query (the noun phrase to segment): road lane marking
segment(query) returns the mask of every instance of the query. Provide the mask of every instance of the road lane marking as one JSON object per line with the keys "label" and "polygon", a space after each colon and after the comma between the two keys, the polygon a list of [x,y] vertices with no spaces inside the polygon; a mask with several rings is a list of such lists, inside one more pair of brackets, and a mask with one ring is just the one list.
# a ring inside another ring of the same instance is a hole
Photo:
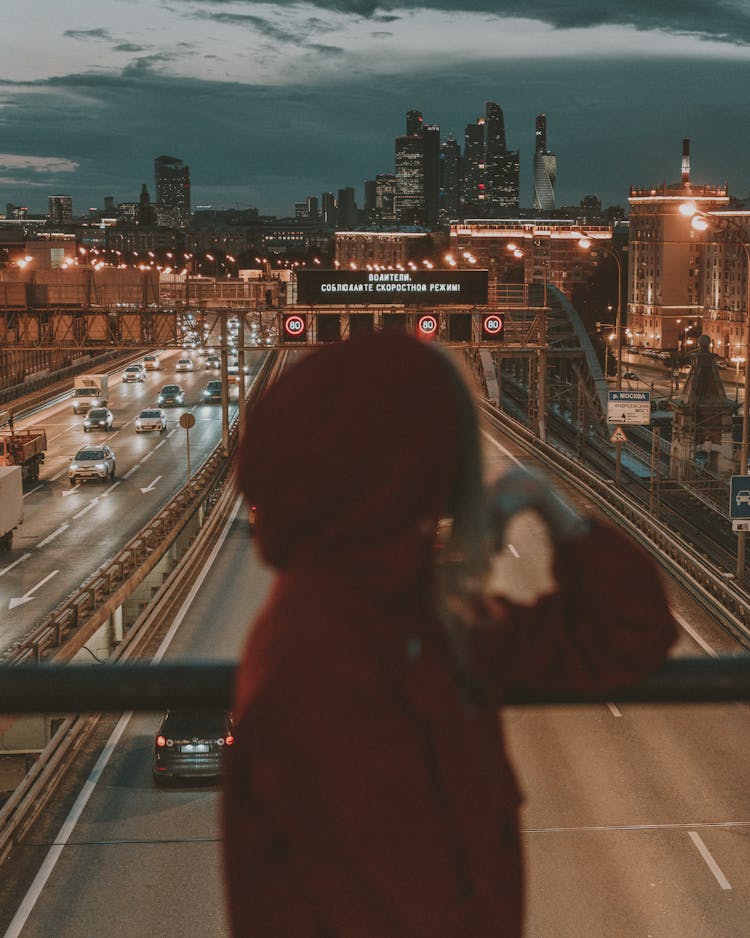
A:
{"label": "road lane marking", "polygon": [[143,493],[145,493],[153,491],[159,481],[163,477],[159,474],[147,487],[143,487],[139,490]]}
{"label": "road lane marking", "polygon": [[66,530],[70,525],[66,522],[60,526],[43,540],[36,545],[36,549],[37,548],[45,546],[49,543],[55,538]]}
{"label": "road lane marking", "polygon": [[509,543],[507,544],[508,548],[513,557],[517,559],[520,559],[520,555],[516,548],[515,548],[513,544]]}
{"label": "road lane marking", "polygon": [[707,865],[716,879],[721,889],[727,891],[732,890],[732,887],[701,838],[697,832],[693,831],[689,831],[690,840],[691,839]]}
{"label": "road lane marking", "polygon": [[153,453],[153,451],[149,451],[139,462],[143,463],[147,461],[152,457]]}
{"label": "road lane marking", "polygon": [[706,653],[716,658],[718,654],[693,628],[685,619],[682,615],[677,612],[674,608],[670,608],[670,612],[680,625]]}
{"label": "road lane marking", "polygon": [[615,718],[621,718],[622,714],[614,703],[608,702],[607,706]]}
{"label": "road lane marking", "polygon": [[79,518],[86,514],[90,510],[98,504],[99,498],[97,497],[91,501],[85,506],[75,514],[72,516],[74,520]]}
{"label": "road lane marking", "polygon": [[177,432],[178,428],[179,427],[175,427],[167,434],[168,438],[172,436]]}
{"label": "road lane marking", "polygon": [[[3,938],[19,938],[28,920],[79,820],[88,802],[133,714],[129,712],[122,715],[63,824],[30,887],[23,899]],[[211,568],[229,533],[243,501],[239,496],[235,506],[212,551],[154,656],[153,663],[161,661]]]}
{"label": "road lane marking", "polygon": [[25,604],[25,603],[34,599],[33,594],[43,585],[59,573],[59,570],[54,570],[40,581],[33,587],[20,597],[14,597],[9,600],[8,609],[12,610],[18,606]]}
{"label": "road lane marking", "polygon": [[658,823],[646,823],[611,825],[589,825],[565,827],[523,828],[521,832],[525,834],[546,834],[633,831],[654,831],[667,830],[682,831],[694,829],[732,828],[750,828],[750,820],[741,820],[739,821],[717,821],[692,823],[688,822]]}
{"label": "road lane marking", "polygon": [[20,557],[12,563],[0,571],[0,577],[11,570],[19,564],[31,557],[31,553],[26,553]]}
{"label": "road lane marking", "polygon": [[161,446],[163,446],[166,441],[167,440],[162,440],[154,449],[154,451],[158,450]]}
{"label": "road lane marking", "polygon": [[124,474],[123,479],[127,479],[131,476],[138,470],[139,466],[140,465],[136,464],[126,473]]}
{"label": "road lane marking", "polygon": [[41,484],[36,486],[28,492],[23,494],[23,498],[27,498],[28,497],[35,492],[41,489],[43,487]]}
{"label": "road lane marking", "polygon": [[98,498],[103,498],[108,496],[115,489],[120,485],[122,480],[118,480],[111,485],[106,492],[105,492]]}

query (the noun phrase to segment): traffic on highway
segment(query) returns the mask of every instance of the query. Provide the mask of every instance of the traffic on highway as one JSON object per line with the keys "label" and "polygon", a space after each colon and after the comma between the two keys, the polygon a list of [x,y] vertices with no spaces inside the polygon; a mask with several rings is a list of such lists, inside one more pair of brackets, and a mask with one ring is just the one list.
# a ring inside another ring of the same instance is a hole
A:
{"label": "traffic on highway", "polygon": [[[141,368],[133,381],[133,364],[106,375],[89,375],[79,379],[73,391],[14,423],[13,434],[27,448],[22,510],[23,522],[12,530],[12,553],[0,552],[0,655],[12,649],[35,624],[142,528],[187,479],[187,432],[178,425],[181,414],[190,413],[196,418],[189,440],[193,473],[222,439],[221,394],[205,393],[217,374],[195,350],[175,349],[148,356],[159,367]],[[181,393],[164,407],[164,388],[175,384],[177,361],[188,355],[195,364],[193,371],[179,374]],[[263,353],[248,352],[249,383]],[[233,385],[229,390],[229,417],[237,413],[237,392]],[[81,388],[88,405],[81,405]]]}

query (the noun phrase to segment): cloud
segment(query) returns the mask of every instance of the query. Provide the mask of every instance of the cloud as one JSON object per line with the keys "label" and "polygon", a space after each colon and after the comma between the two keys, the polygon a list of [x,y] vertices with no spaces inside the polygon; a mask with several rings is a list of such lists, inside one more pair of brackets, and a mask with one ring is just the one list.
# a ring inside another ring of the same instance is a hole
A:
{"label": "cloud", "polygon": [[85,30],[67,30],[62,34],[66,37],[81,41],[96,40],[104,40],[111,41],[113,38],[108,30],[100,28]]}
{"label": "cloud", "polygon": [[30,170],[36,173],[65,173],[74,172],[80,164],[72,160],[58,157],[32,156],[0,153],[0,167],[15,170]]}
{"label": "cloud", "polygon": [[[307,7],[340,15],[348,15],[384,21],[389,17],[431,11],[459,14],[484,14],[500,19],[530,19],[561,30],[610,26],[626,26],[640,31],[657,30],[672,34],[686,34],[741,44],[750,43],[750,6],[735,0],[658,0],[619,0],[615,3],[603,3],[599,0],[496,0],[463,0],[457,11],[455,0],[321,0],[310,0],[304,5],[297,0],[276,0],[273,7],[291,9]],[[258,7],[254,0],[174,0],[173,8],[214,9],[231,6],[235,10]]]}
{"label": "cloud", "polygon": [[135,53],[147,50],[147,47],[139,44],[127,42],[122,42],[112,47],[114,52],[130,52]]}

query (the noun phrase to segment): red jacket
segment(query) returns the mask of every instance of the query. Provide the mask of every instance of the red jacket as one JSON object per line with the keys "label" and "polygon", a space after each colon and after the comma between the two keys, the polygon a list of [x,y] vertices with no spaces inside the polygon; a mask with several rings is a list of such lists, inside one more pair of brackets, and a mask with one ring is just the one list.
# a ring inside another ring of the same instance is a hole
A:
{"label": "red jacket", "polygon": [[236,693],[236,745],[228,751],[223,808],[226,875],[234,935],[250,938],[483,938],[521,935],[523,884],[517,813],[520,797],[504,748],[496,709],[511,690],[601,692],[635,681],[660,664],[676,634],[655,567],[643,553],[616,531],[596,524],[556,562],[559,591],[528,608],[498,600],[466,635],[470,667],[483,691],[482,700],[462,687],[432,603],[432,531],[450,496],[459,437],[449,371],[435,353],[403,337],[381,337],[332,347],[309,357],[271,391],[249,418],[239,466],[241,484],[256,506],[261,551],[279,570],[271,595],[252,628],[240,668]]}

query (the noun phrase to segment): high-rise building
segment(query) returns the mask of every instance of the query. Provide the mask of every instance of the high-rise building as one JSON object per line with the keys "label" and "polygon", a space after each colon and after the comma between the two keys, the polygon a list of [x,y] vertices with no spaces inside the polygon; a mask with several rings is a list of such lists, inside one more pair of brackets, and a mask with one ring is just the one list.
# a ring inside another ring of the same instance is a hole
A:
{"label": "high-rise building", "polygon": [[[719,214],[729,208],[730,200],[727,186],[700,185],[691,183],[683,161],[680,183],[647,187],[631,187],[629,201],[629,239],[627,324],[634,344],[659,349],[677,348],[680,344],[680,335],[689,324],[703,320],[703,331],[712,337],[717,352],[728,357],[744,354],[742,333],[745,315],[744,278],[740,269],[744,255],[721,229],[720,224],[702,234],[692,228],[689,219],[679,211],[682,202],[690,202],[703,212]],[[728,262],[730,255],[735,258],[731,268]]]}
{"label": "high-rise building", "polygon": [[440,126],[435,124],[423,124],[422,132],[423,160],[424,210],[424,222],[429,226],[434,226],[438,222],[440,203]]}
{"label": "high-rise building", "polygon": [[459,144],[450,133],[441,145],[440,180],[440,219],[444,224],[457,219],[460,211],[461,173],[461,153]]}
{"label": "high-rise building", "polygon": [[73,214],[72,209],[72,197],[68,195],[53,195],[48,197],[48,222],[52,225],[64,225],[72,223]]}
{"label": "high-rise building", "polygon": [[152,226],[157,224],[157,214],[156,207],[150,202],[150,197],[146,183],[143,182],[138,205],[137,216],[137,221],[140,226]]}
{"label": "high-rise building", "polygon": [[420,135],[422,131],[423,120],[423,116],[421,111],[414,109],[407,111],[406,120],[406,135],[411,136]]}
{"label": "high-rise building", "polygon": [[174,157],[163,155],[155,159],[155,189],[159,224],[169,227],[182,228],[188,227],[191,213],[190,192],[190,171],[183,161]]}
{"label": "high-rise building", "polygon": [[463,165],[463,187],[462,198],[464,215],[479,217],[484,200],[484,152],[485,148],[484,125],[484,119],[480,118],[476,123],[467,125],[465,129]]}
{"label": "high-rise building", "polygon": [[355,199],[355,191],[353,187],[346,187],[338,190],[338,217],[337,224],[339,228],[346,229],[350,229],[354,227],[358,224],[358,211]]}
{"label": "high-rise building", "polygon": [[387,173],[376,174],[375,185],[376,185],[375,200],[375,205],[377,220],[383,224],[395,224],[396,220],[395,205],[396,183],[396,178],[395,174]]}
{"label": "high-rise building", "polygon": [[321,197],[322,215],[322,220],[325,225],[329,227],[336,227],[338,216],[336,202],[334,195],[330,192],[324,192]]}
{"label": "high-rise building", "polygon": [[412,224],[423,218],[425,208],[423,140],[419,134],[396,137],[395,146],[395,174],[396,178],[395,209],[397,220],[401,223]]}
{"label": "high-rise building", "polygon": [[487,102],[485,106],[485,119],[484,126],[485,134],[484,173],[483,212],[487,217],[500,217],[517,212],[519,207],[519,152],[507,150],[503,110],[495,102]]}
{"label": "high-rise building", "polygon": [[557,163],[555,154],[547,149],[547,124],[545,115],[538,115],[536,119],[535,144],[535,150],[533,162],[534,194],[533,199],[533,208],[543,211],[553,211],[556,207],[554,188],[557,172]]}

